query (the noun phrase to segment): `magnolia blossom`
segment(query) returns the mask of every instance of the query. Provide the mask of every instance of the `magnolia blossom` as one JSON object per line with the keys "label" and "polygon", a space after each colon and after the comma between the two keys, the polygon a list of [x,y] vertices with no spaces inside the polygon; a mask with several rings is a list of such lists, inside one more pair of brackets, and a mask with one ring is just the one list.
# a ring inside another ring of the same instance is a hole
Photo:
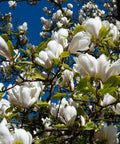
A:
{"label": "magnolia blossom", "polygon": [[87,32],[94,35],[95,38],[98,38],[99,32],[100,28],[101,30],[102,24],[100,17],[96,17],[94,18],[90,18],[86,20],[83,24],[84,26],[85,24],[86,30]]}
{"label": "magnolia blossom", "polygon": [[112,110],[119,115],[120,115],[120,103],[117,103],[117,105],[112,107]]}
{"label": "magnolia blossom", "polygon": [[70,105],[62,107],[61,107],[59,111],[59,116],[62,122],[67,125],[73,125],[74,122],[77,115],[77,112],[74,106],[68,106]]}
{"label": "magnolia blossom", "polygon": [[118,143],[117,136],[117,128],[112,124],[108,126],[107,125],[106,123],[102,123],[100,131],[99,131],[95,134],[95,138],[98,142],[99,139],[99,141],[106,140],[107,142],[107,144],[117,144]]}
{"label": "magnolia blossom", "polygon": [[59,58],[60,54],[63,52],[63,48],[61,44],[60,44],[54,40],[51,40],[48,44],[46,49],[44,50],[46,51],[42,51],[39,53],[39,57],[36,57],[35,60],[37,63],[46,68],[50,68],[52,64],[51,60],[54,58]]}
{"label": "magnolia blossom", "polygon": [[9,101],[5,99],[1,99],[0,104],[0,114],[2,114],[3,116],[7,116],[11,113],[6,113],[6,111],[10,106],[10,102]]}
{"label": "magnolia blossom", "polygon": [[4,39],[0,36],[0,55],[2,55],[3,56],[9,60],[11,59],[11,58],[7,44]]}
{"label": "magnolia blossom", "polygon": [[32,144],[32,134],[31,136],[30,132],[27,132],[23,129],[19,129],[15,128],[15,131],[13,137],[13,143],[17,142],[15,141],[20,141],[24,143],[22,144]]}
{"label": "magnolia blossom", "polygon": [[24,22],[22,26],[21,24],[18,28],[19,31],[27,31],[28,27],[27,26],[27,22]]}
{"label": "magnolia blossom", "polygon": [[[25,84],[21,86],[17,85],[15,87],[8,90],[8,99],[10,102],[11,103],[17,105],[21,107],[27,108],[34,104],[34,103],[38,101],[39,96],[42,91],[42,83],[37,82],[29,83],[26,82]],[[12,87],[11,83],[8,87],[8,88]]]}
{"label": "magnolia blossom", "polygon": [[63,17],[61,18],[61,22],[63,25],[67,25],[69,23],[69,19],[68,21],[67,17]]}
{"label": "magnolia blossom", "polygon": [[44,119],[43,117],[42,120],[45,127],[45,129],[51,129],[51,125],[50,127],[51,123],[51,119],[47,117]]}
{"label": "magnolia blossom", "polygon": [[12,144],[12,137],[9,131],[9,130],[6,125],[7,121],[6,123],[6,119],[3,119],[1,123],[0,124],[0,144]]}
{"label": "magnolia blossom", "polygon": [[62,11],[61,10],[57,10],[57,12],[55,13],[53,13],[53,17],[52,18],[54,22],[57,22],[58,18],[62,15]]}
{"label": "magnolia blossom", "polygon": [[73,72],[68,70],[64,70],[64,71],[61,77],[62,79],[61,83],[60,81],[60,86],[63,87],[68,87],[68,86],[72,89],[70,90],[74,90],[74,85],[73,76]]}
{"label": "magnolia blossom", "polygon": [[15,8],[17,5],[16,1],[9,0],[8,5],[9,3],[9,7]]}
{"label": "magnolia blossom", "polygon": [[55,40],[63,46],[63,48],[66,48],[68,45],[67,36],[68,38],[68,30],[63,28],[61,28],[57,31],[59,32],[52,32],[52,37],[51,35],[52,40]]}
{"label": "magnolia blossom", "polygon": [[88,75],[92,77],[98,77],[104,82],[111,76],[115,74],[119,74],[120,72],[120,59],[115,62],[111,64],[110,62],[106,60],[106,56],[103,54],[97,59],[91,55],[87,54],[80,54],[78,58],[74,58],[74,59],[76,63],[75,65],[74,63],[74,69],[73,67],[74,72],[76,72],[80,74],[82,76]]}
{"label": "magnolia blossom", "polygon": [[73,11],[69,9],[68,9],[66,13],[66,16],[72,17]]}
{"label": "magnolia blossom", "polygon": [[64,124],[69,125],[73,125],[74,122],[77,115],[77,112],[75,107],[70,105],[69,106],[68,100],[67,102],[65,98],[63,98],[57,105],[55,104],[51,104],[50,109],[51,115],[53,115],[56,119],[56,117],[60,118],[60,119]]}
{"label": "magnolia blossom", "polygon": [[50,27],[52,23],[52,21],[50,19],[48,20],[43,17],[40,18],[42,23],[43,24],[45,29]]}
{"label": "magnolia blossom", "polygon": [[89,49],[90,41],[90,36],[88,35],[84,32],[80,32],[76,34],[73,38],[70,44],[69,49],[70,53],[74,53],[73,54],[77,52],[78,51],[85,51]]}
{"label": "magnolia blossom", "polygon": [[113,34],[112,40],[113,42],[117,40],[118,40],[119,36],[119,31],[117,27],[116,25],[115,27],[115,25],[111,23],[110,26],[111,29],[110,30],[109,34]]}
{"label": "magnolia blossom", "polygon": [[117,100],[115,98],[108,93],[105,95],[104,96],[103,100],[102,105],[105,106],[109,105],[115,102]]}
{"label": "magnolia blossom", "polygon": [[70,3],[67,4],[68,8],[73,9],[73,5]]}

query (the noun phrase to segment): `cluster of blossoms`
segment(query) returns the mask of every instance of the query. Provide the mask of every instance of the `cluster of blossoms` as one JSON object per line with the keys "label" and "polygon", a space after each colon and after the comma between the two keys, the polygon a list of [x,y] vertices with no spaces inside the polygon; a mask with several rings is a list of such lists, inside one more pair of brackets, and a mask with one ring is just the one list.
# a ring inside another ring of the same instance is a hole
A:
{"label": "cluster of blossoms", "polygon": [[116,10],[117,12],[116,0],[112,0],[112,3],[107,3],[109,2],[104,3],[104,7],[109,11],[107,14],[109,17],[107,18],[111,20],[110,21],[114,22],[114,18],[113,20],[112,16],[116,17],[117,15]]}
{"label": "cluster of blossoms", "polygon": [[20,42],[24,45],[28,42],[28,38],[26,36],[26,32],[28,28],[27,26],[27,22],[24,22],[22,25],[18,26],[19,36]]}
{"label": "cluster of blossoms", "polygon": [[79,20],[80,24],[84,19],[85,21],[86,17],[97,17],[95,16],[103,17],[105,13],[105,11],[103,10],[98,9],[98,6],[94,3],[90,1],[90,3],[89,1],[86,5],[85,3],[80,10]]}
{"label": "cluster of blossoms", "polygon": [[53,39],[49,41],[47,45],[47,49],[46,47],[44,51],[40,51],[39,55],[40,56],[35,58],[37,59],[35,59],[38,64],[46,68],[50,68],[52,65],[52,59],[54,58],[58,58],[59,60],[60,55],[63,51],[66,46],[68,45],[67,43],[67,39],[66,40],[65,36],[67,37],[68,35],[68,31],[65,29],[61,28],[58,32],[54,32],[51,37]]}
{"label": "cluster of blossoms", "polygon": [[[52,17],[52,21],[51,19],[46,19],[43,17],[41,17],[41,21],[43,25],[42,32],[40,32],[40,36],[43,38],[47,38],[49,35],[49,31],[50,31],[52,26],[54,25],[55,26],[56,24],[57,28],[60,28],[64,26],[64,27],[68,25],[69,22],[71,17],[72,17],[73,11],[73,5],[70,3],[68,3],[68,9],[67,7],[57,10],[57,12],[53,13]],[[43,7],[45,8],[43,9],[46,13],[48,15],[51,13],[50,10],[47,9],[47,7]]]}
{"label": "cluster of blossoms", "polygon": [[[13,27],[12,22],[11,24],[12,20],[11,12],[8,13],[1,17],[1,21],[2,21],[4,25],[4,29],[5,27],[7,29],[7,33],[10,34],[10,31]],[[4,23],[5,22],[7,23]]]}

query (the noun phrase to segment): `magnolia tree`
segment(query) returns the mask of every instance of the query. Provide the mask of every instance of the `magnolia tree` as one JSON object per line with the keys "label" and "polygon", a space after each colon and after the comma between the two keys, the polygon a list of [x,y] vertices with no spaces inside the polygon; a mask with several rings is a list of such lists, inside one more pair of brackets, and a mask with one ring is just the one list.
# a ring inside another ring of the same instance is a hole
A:
{"label": "magnolia tree", "polygon": [[[115,144],[120,143],[119,139],[120,123],[120,91],[119,87],[120,83],[120,61],[119,57],[120,33],[120,22],[115,18],[110,16],[113,12],[117,14],[117,6],[115,0],[110,3],[104,3],[104,10],[100,9],[96,4],[90,1],[82,6],[80,2],[69,3],[69,1],[63,0],[48,0],[48,3],[53,7],[47,6],[43,8],[46,14],[46,18],[41,16],[41,21],[43,25],[41,33],[40,31],[41,43],[37,46],[33,45],[28,42],[29,38],[27,36],[28,31],[27,22],[17,26],[17,31],[13,26],[11,13],[3,15],[1,13],[0,38],[0,75],[1,79],[0,88],[0,144],[45,144],[64,143],[69,144],[73,143],[90,144]],[[8,3],[11,8],[15,9],[19,3],[15,1],[9,1]],[[78,4],[78,14],[74,6]],[[34,1],[29,1],[33,4]]]}

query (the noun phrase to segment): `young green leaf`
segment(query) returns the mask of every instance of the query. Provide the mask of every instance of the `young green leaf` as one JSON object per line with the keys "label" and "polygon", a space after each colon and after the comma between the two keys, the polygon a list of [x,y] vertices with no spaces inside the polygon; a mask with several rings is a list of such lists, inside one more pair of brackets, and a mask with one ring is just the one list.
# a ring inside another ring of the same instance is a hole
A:
{"label": "young green leaf", "polygon": [[70,53],[67,51],[63,51],[60,56],[61,59],[66,57],[70,56]]}
{"label": "young green leaf", "polygon": [[51,105],[45,101],[40,101],[37,105],[40,107],[45,107]]}
{"label": "young green leaf", "polygon": [[75,27],[74,31],[74,35],[76,35],[78,32],[85,31],[85,26],[81,25],[79,25]]}
{"label": "young green leaf", "polygon": [[12,57],[14,56],[14,48],[11,41],[9,39],[7,43],[9,50],[11,58]]}
{"label": "young green leaf", "polygon": [[56,93],[52,98],[53,100],[57,100],[63,97],[68,97],[68,94],[66,93]]}

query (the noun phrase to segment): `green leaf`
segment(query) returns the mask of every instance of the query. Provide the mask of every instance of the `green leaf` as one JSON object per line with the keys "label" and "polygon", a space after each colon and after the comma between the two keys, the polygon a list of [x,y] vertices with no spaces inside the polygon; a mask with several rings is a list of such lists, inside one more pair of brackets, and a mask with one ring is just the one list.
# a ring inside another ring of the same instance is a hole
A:
{"label": "green leaf", "polygon": [[85,31],[85,26],[81,25],[77,25],[79,26],[76,26],[73,33],[74,33],[75,36],[78,32]]}
{"label": "green leaf", "polygon": [[2,98],[3,94],[4,93],[0,92],[0,101]]}
{"label": "green leaf", "polygon": [[7,43],[8,39],[8,35],[6,34],[2,34],[1,36]]}
{"label": "green leaf", "polygon": [[63,97],[67,97],[68,93],[57,93],[50,99],[57,100]]}
{"label": "green leaf", "polygon": [[110,29],[108,29],[104,26],[100,29],[99,34],[99,38],[100,40],[104,39],[107,35],[109,33]]}
{"label": "green leaf", "polygon": [[50,37],[47,41],[43,42],[42,41],[36,49],[36,52],[39,52],[45,49],[46,48],[48,43],[51,39]]}
{"label": "green leaf", "polygon": [[26,71],[24,70],[28,68],[24,66],[21,66],[15,65],[16,69],[17,69],[21,71]]}
{"label": "green leaf", "polygon": [[60,56],[61,59],[66,57],[70,56],[70,53],[67,51],[63,51]]}
{"label": "green leaf", "polygon": [[16,63],[19,64],[21,63],[22,64],[34,64],[30,61],[20,61]]}
{"label": "green leaf", "polygon": [[57,124],[57,125],[52,126],[59,129],[68,128],[64,125],[62,124]]}
{"label": "green leaf", "polygon": [[108,79],[105,83],[103,89],[107,88],[114,87],[118,86],[120,83],[120,76],[118,75],[112,75],[112,76],[108,78]]}
{"label": "green leaf", "polygon": [[72,68],[68,67],[70,66],[66,64],[62,64],[62,66],[64,69],[68,69],[68,70],[72,71]]}
{"label": "green leaf", "polygon": [[40,102],[36,104],[40,107],[45,107],[51,105],[45,101],[40,101]]}
{"label": "green leaf", "polygon": [[16,112],[12,111],[14,112],[12,113],[6,118],[10,119],[18,115],[19,113],[20,112]]}
{"label": "green leaf", "polygon": [[78,93],[83,93],[84,94],[90,92],[91,92],[95,93],[95,89],[91,86],[90,81],[91,76],[90,78],[90,76],[86,76],[82,78],[78,84],[76,90]]}
{"label": "green leaf", "polygon": [[52,61],[52,63],[56,65],[60,65],[60,60],[57,58],[53,58]]}
{"label": "green leaf", "polygon": [[85,130],[92,130],[96,127],[95,126],[93,122],[87,122],[85,128]]}
{"label": "green leaf", "polygon": [[9,50],[11,58],[12,57],[14,56],[14,48],[11,41],[9,39],[7,43]]}
{"label": "green leaf", "polygon": [[[75,99],[83,101],[81,100],[85,101],[83,100],[88,101],[89,99],[90,98],[86,95],[80,95],[79,92],[78,90],[77,95],[74,96]],[[81,91],[80,92],[81,94]]]}
{"label": "green leaf", "polygon": [[80,115],[84,116],[84,108],[81,106],[80,106],[76,108],[77,112],[77,115],[80,116],[82,116]]}
{"label": "green leaf", "polygon": [[8,108],[5,112],[7,113],[12,112],[14,107],[12,106]]}
{"label": "green leaf", "polygon": [[115,44],[110,40],[108,40],[109,44],[113,47],[115,47]]}
{"label": "green leaf", "polygon": [[25,144],[21,141],[17,141],[13,144]]}
{"label": "green leaf", "polygon": [[99,90],[99,95],[101,96],[106,94],[109,93],[110,95],[114,95],[115,93],[115,87],[111,87],[109,88],[104,88]]}
{"label": "green leaf", "polygon": [[39,73],[34,73],[31,77],[30,75],[30,79],[38,79],[45,80],[45,78]]}

